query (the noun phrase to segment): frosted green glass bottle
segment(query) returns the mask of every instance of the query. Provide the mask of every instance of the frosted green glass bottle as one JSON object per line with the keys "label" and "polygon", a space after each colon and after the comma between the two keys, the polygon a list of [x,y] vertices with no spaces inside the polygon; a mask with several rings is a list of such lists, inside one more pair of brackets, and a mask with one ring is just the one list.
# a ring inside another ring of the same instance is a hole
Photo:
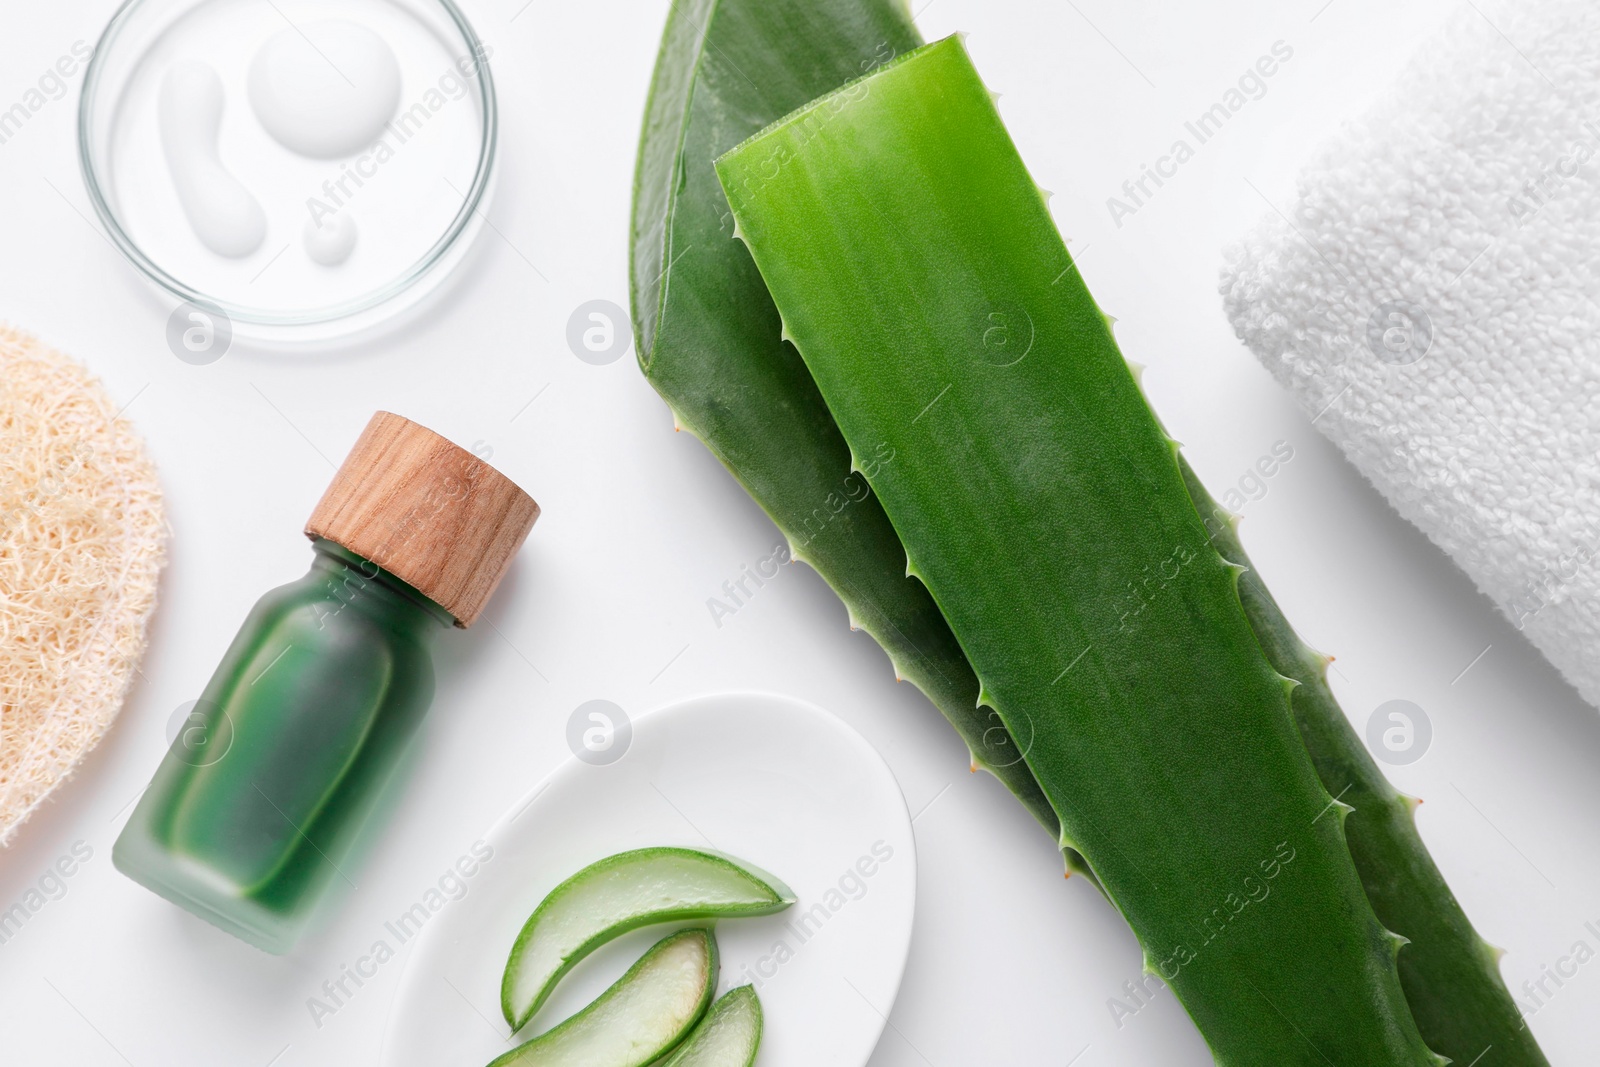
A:
{"label": "frosted green glass bottle", "polygon": [[429,645],[441,630],[473,622],[539,514],[534,500],[483,461],[414,423],[381,411],[367,427],[307,524],[315,555],[307,576],[266,594],[254,607],[174,741],[112,850],[116,867],[136,881],[248,942],[277,953],[292,947],[325,890],[336,880],[353,883],[347,869],[353,848],[432,698],[435,685]]}

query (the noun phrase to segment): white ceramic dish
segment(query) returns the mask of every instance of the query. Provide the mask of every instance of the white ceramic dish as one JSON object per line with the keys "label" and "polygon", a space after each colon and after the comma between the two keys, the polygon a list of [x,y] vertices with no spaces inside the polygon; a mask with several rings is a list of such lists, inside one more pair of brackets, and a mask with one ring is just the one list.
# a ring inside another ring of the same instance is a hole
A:
{"label": "white ceramic dish", "polygon": [[717,928],[722,974],[719,991],[756,982],[766,1019],[760,1067],[855,1067],[869,1060],[899,988],[912,930],[916,874],[914,839],[903,797],[883,758],[856,732],[833,716],[808,704],[767,693],[701,697],[636,719],[624,757],[600,767],[572,758],[520,801],[484,837],[493,854],[471,880],[469,892],[428,922],[412,951],[387,1026],[380,1063],[385,1067],[476,1067],[583,1007],[671,927],[634,931],[580,963],[515,1042],[499,1013],[499,982],[509,948],[528,915],[547,892],[581,867],[615,852],[656,844],[711,848],[743,858],[784,879],[797,894],[798,904],[777,916],[721,922]]}

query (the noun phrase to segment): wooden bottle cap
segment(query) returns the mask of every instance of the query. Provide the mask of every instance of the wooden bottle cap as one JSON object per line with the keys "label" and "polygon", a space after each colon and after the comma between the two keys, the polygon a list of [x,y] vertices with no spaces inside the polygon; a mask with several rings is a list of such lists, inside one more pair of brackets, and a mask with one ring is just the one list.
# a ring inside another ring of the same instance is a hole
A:
{"label": "wooden bottle cap", "polygon": [[453,615],[459,627],[469,626],[480,614],[541,512],[535,501],[509,479],[482,460],[430,430],[400,416],[380,411],[374,415],[321,498],[306,527],[308,537],[329,539],[402,579]]}

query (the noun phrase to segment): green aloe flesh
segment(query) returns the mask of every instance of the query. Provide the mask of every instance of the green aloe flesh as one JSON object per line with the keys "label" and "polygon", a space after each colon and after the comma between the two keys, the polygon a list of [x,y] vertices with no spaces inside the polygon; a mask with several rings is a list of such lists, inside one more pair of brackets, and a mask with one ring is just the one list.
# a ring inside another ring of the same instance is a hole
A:
{"label": "green aloe flesh", "polygon": [[[927,589],[905,576],[903,547],[865,479],[850,470],[850,453],[802,361],[781,339],[778,313],[747,251],[732,238],[733,222],[710,161],[774,119],[921,44],[909,17],[897,0],[680,0],[672,6],[657,62],[639,148],[631,229],[631,294],[640,368],[672,409],[677,425],[702,440],[765,510],[789,541],[791,557],[813,566],[846,603],[853,625],[867,631],[887,652],[898,675],[919,687],[959,731],[972,754],[973,766],[991,770],[1054,835],[1056,818],[999,718],[977,705],[978,682]],[[898,458],[880,441],[861,450],[862,467],[893,467]]]}
{"label": "green aloe flesh", "polygon": [[715,939],[709,929],[689,929],[669,935],[650,949],[627,973],[586,1007],[551,1030],[496,1058],[488,1067],[646,1067],[672,1051],[703,1017],[711,1000],[719,970]]}
{"label": "green aloe flesh", "polygon": [[700,1024],[663,1067],[750,1067],[754,1063],[761,1039],[763,1020],[759,999],[750,985],[735,988],[717,1000]]}
{"label": "green aloe flesh", "polygon": [[1352,808],[1344,822],[1349,847],[1374,911],[1385,927],[1409,939],[1397,957],[1401,984],[1419,1028],[1430,1048],[1454,1062],[1482,1067],[1547,1067],[1548,1063],[1503,984],[1496,952],[1477,935],[1421,840],[1414,822],[1415,803],[1399,794],[1384,777],[1339,706],[1326,680],[1327,658],[1302,643],[1240,545],[1232,517],[1215,503],[1186,462],[1181,466],[1192,500],[1211,531],[1213,544],[1226,560],[1241,566],[1240,598],[1269,660],[1278,671],[1300,683],[1291,694],[1291,706],[1300,733],[1327,791]]}
{"label": "green aloe flesh", "polygon": [[528,1022],[571,968],[601,946],[634,929],[659,923],[767,915],[787,908],[796,900],[792,891],[776,878],[730,857],[685,848],[653,847],[613,855],[584,868],[551,891],[530,915],[512,947],[503,975],[501,1003],[504,1016],[514,1033]]}
{"label": "green aloe flesh", "polygon": [[953,38],[923,48],[786,117],[718,160],[717,170],[744,239],[859,468],[881,442],[897,459],[865,473],[907,551],[907,571],[925,582],[981,681],[981,700],[1003,719],[1060,820],[1063,844],[1081,853],[1143,943],[1147,966],[1169,981],[1222,1064],[1435,1064],[1405,1003],[1395,965],[1400,939],[1379,925],[1349,857],[1340,810],[1320,783],[1288,708],[1292,681],[1273,669],[1243,613],[1237,569],[1216,551],[1186,490],[1173,444],[1148,408],[961,43]]}

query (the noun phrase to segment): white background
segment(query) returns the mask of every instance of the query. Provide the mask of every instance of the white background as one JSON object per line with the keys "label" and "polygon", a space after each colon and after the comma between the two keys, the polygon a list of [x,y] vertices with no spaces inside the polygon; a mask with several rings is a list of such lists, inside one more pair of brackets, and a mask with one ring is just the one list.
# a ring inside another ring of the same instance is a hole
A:
{"label": "white background", "polygon": [[[504,153],[491,219],[453,288],[404,333],[329,355],[284,358],[238,350],[206,368],[179,362],[163,340],[172,301],[155,296],[91,224],[72,146],[76,85],[0,148],[0,315],[88,361],[147,437],[163,474],[174,533],[150,654],[120,723],[74,782],[0,856],[0,909],[80,839],[94,856],[0,953],[0,1058],[10,1065],[372,1064],[403,961],[390,962],[342,1011],[315,1028],[304,1001],[362,951],[524,790],[566,756],[565,719],[579,702],[604,696],[635,712],[700,692],[759,687],[807,698],[844,716],[885,753],[915,814],[921,879],[916,932],[904,988],[872,1064],[1208,1064],[1207,1051],[1169,992],[1117,1027],[1106,1004],[1141,967],[1134,937],[1089,884],[1063,880],[1056,849],[992,779],[966,773],[964,748],[930,705],[905,686],[814,573],[794,566],[717,629],[704,602],[780,541],[777,532],[698,443],[680,434],[629,358],[599,368],[576,360],[564,342],[568,315],[591,298],[626,303],[626,224],[638,124],[667,2],[472,0],[464,5],[494,52]],[[1281,440],[1296,454],[1246,510],[1246,544],[1305,637],[1338,657],[1337,689],[1358,726],[1386,699],[1411,699],[1431,716],[1436,738],[1422,761],[1391,773],[1398,787],[1425,798],[1420,827],[1480,931],[1501,947],[1513,989],[1565,955],[1600,915],[1600,721],[1447,561],[1348,467],[1232,337],[1215,291],[1222,247],[1291,195],[1298,161],[1328,132],[1381,93],[1414,46],[1458,4],[1441,0],[1236,0],[1180,5],[1158,0],[930,0],[918,21],[929,38],[962,30],[1073,247],[1164,420],[1218,496]],[[399,411],[467,445],[478,442],[543,504],[544,516],[481,627],[439,641],[440,695],[423,733],[408,790],[335,921],[292,956],[272,959],[183,914],[115,873],[108,854],[127,811],[161,755],[171,711],[197,694],[251,602],[309,564],[300,528],[338,460],[376,407]],[[1294,58],[1144,209],[1114,228],[1104,203],[1281,38]],[[93,42],[114,7],[109,0],[7,5],[0,19],[0,106],[9,106],[77,39]],[[1583,968],[1530,1021],[1555,1064],[1589,1063],[1600,962]]]}

